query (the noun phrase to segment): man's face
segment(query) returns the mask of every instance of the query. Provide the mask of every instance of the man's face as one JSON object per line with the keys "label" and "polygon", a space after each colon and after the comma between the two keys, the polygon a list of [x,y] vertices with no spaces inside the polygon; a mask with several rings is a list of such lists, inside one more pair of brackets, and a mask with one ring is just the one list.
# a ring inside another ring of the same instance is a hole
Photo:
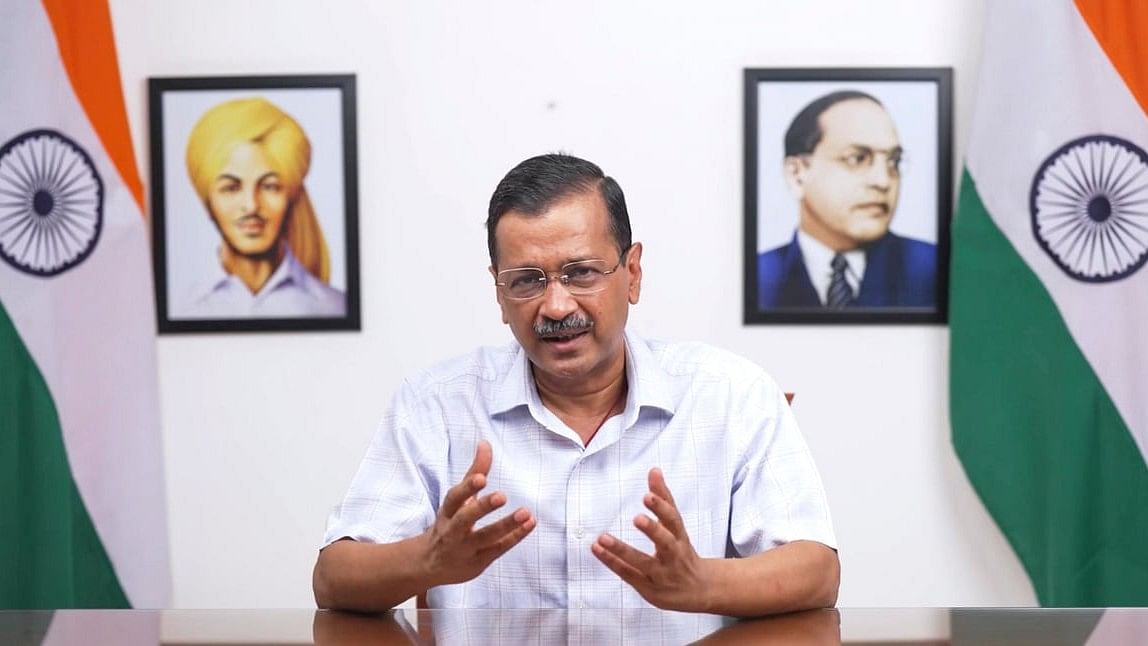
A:
{"label": "man's face", "polygon": [[226,244],[236,253],[247,256],[258,256],[274,251],[285,219],[288,203],[287,192],[279,176],[271,167],[262,147],[252,143],[238,145],[213,181],[208,198],[208,209]]}
{"label": "man's face", "polygon": [[[515,301],[498,292],[503,321],[508,324],[534,366],[535,378],[571,392],[585,391],[617,377],[624,364],[624,331],[629,305],[638,303],[641,273],[640,262],[641,244],[634,244],[615,273],[605,275],[604,290],[592,294],[575,296],[556,278],[565,264],[582,260],[601,259],[611,268],[620,260],[619,251],[609,231],[607,208],[598,190],[594,189],[562,199],[540,215],[527,215],[513,210],[504,214],[497,223],[495,232],[498,266],[489,268],[494,276],[501,270],[532,267],[543,269],[550,279],[543,294],[531,300]],[[569,320],[587,321],[571,330],[538,334],[535,325]]]}
{"label": "man's face", "polygon": [[790,186],[800,203],[800,228],[835,251],[851,250],[885,236],[896,208],[899,193],[901,148],[895,125],[883,107],[867,99],[850,99],[834,105],[820,115],[822,138],[811,154],[785,159],[785,173]]}

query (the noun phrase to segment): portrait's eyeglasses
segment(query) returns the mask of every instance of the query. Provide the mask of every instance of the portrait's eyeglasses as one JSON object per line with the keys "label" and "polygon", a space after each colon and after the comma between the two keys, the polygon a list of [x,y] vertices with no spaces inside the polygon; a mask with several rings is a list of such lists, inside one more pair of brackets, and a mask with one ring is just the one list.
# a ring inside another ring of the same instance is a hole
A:
{"label": "portrait's eyeglasses", "polygon": [[886,170],[893,175],[899,175],[903,169],[904,153],[900,147],[889,150],[876,150],[862,146],[855,146],[844,154],[835,158],[837,162],[852,171],[866,171],[873,167],[879,157],[883,157]]}
{"label": "portrait's eyeglasses", "polygon": [[[899,176],[904,170],[906,163],[906,155],[900,147],[888,150],[877,150],[863,146],[853,146],[844,153],[828,158],[852,172],[865,172],[872,168],[879,157],[883,159],[884,168],[893,176]],[[801,157],[807,165],[813,153],[801,155]]]}
{"label": "portrait's eyeglasses", "polygon": [[568,263],[562,266],[557,274],[548,275],[545,271],[539,268],[521,268],[509,269],[498,272],[495,283],[501,294],[508,299],[520,301],[530,300],[543,295],[552,276],[556,276],[559,281],[571,294],[576,296],[593,294],[604,290],[609,276],[617,271],[624,261],[629,249],[612,268],[607,260],[591,259]]}

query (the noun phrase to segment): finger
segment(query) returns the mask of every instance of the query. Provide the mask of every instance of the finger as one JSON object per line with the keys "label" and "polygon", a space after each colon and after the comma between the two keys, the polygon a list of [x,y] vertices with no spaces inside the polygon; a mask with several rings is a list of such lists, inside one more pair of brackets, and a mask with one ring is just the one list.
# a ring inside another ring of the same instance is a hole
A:
{"label": "finger", "polygon": [[477,444],[474,458],[467,472],[467,476],[478,474],[488,475],[492,464],[492,448],[488,441],[484,440],[480,440]]}
{"label": "finger", "polygon": [[664,474],[660,468],[655,467],[650,470],[648,477],[648,483],[650,491],[656,495],[661,497],[676,507],[676,503],[665,481]]}
{"label": "finger", "polygon": [[654,556],[663,561],[676,554],[675,547],[680,539],[663,524],[646,516],[642,515],[635,518],[634,525],[648,537],[654,544],[656,552]]}
{"label": "finger", "polygon": [[486,549],[495,545],[507,534],[511,533],[521,525],[534,518],[527,508],[519,508],[512,513],[479,529],[474,530],[470,539],[478,550]]}
{"label": "finger", "polygon": [[484,474],[472,474],[468,473],[462,481],[449,489],[440,508],[440,515],[447,518],[452,518],[466,502],[486,485],[486,478]]}
{"label": "finger", "polygon": [[475,456],[466,474],[460,483],[449,490],[444,500],[441,510],[442,515],[448,518],[453,518],[461,507],[474,495],[487,485],[487,478],[492,462],[492,450],[488,441],[480,440],[476,446]]}
{"label": "finger", "polygon": [[[493,561],[521,542],[536,527],[536,519],[527,511],[528,518],[512,530],[502,535],[493,545],[478,552],[477,557],[489,563]],[[527,510],[520,509],[511,517],[518,517],[518,512]]]}
{"label": "finger", "polygon": [[[640,591],[648,585],[649,579],[643,572],[613,551],[617,547],[624,544],[608,535],[604,535],[591,545],[591,550],[595,557],[625,582]],[[613,543],[608,547],[602,541],[607,538],[612,539]]]}
{"label": "finger", "polygon": [[625,542],[609,534],[601,534],[593,545],[600,546],[615,557],[644,576],[650,575],[653,568],[658,565],[654,557],[639,550]]}
{"label": "finger", "polygon": [[506,504],[508,498],[501,492],[497,491],[485,496],[469,498],[450,519],[451,526],[454,531],[470,530],[477,521],[483,517]]}
{"label": "finger", "polygon": [[650,511],[654,513],[660,523],[674,536],[680,539],[688,537],[679,511],[673,503],[653,493],[647,493],[644,497],[643,502]]}

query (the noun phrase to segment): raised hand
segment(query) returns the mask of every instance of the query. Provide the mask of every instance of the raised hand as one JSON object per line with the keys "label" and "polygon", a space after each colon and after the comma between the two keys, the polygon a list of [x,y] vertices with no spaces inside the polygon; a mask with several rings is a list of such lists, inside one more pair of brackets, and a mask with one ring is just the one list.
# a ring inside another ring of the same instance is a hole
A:
{"label": "raised hand", "polygon": [[492,449],[487,441],[479,441],[475,457],[463,480],[448,491],[432,527],[423,535],[427,543],[427,564],[434,585],[461,583],[477,577],[496,559],[516,545],[532,531],[537,522],[529,510],[522,508],[480,529],[473,528],[477,521],[507,503],[506,495],[497,491],[481,497],[477,494],[485,487],[492,462]]}
{"label": "raised hand", "polygon": [[608,534],[602,534],[591,546],[592,552],[602,563],[635,589],[645,600],[660,608],[687,611],[704,611],[708,596],[704,574],[705,561],[698,556],[691,543],[678,510],[660,469],[652,468],[648,476],[649,491],[644,498],[644,504],[655,516],[657,521],[645,515],[635,516],[634,525],[654,542],[655,551],[653,555],[647,554]]}

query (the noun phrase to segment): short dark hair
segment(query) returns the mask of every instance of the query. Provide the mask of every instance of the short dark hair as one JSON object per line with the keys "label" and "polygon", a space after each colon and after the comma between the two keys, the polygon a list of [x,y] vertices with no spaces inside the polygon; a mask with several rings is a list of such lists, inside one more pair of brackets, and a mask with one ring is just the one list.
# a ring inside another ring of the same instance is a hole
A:
{"label": "short dark hair", "polygon": [[797,156],[812,153],[824,134],[820,122],[820,116],[827,110],[837,104],[849,100],[862,99],[871,101],[880,106],[885,107],[876,98],[864,92],[853,90],[843,90],[820,97],[803,108],[794,119],[785,133],[784,144],[784,152],[786,157]]}
{"label": "short dark hair", "polygon": [[523,161],[510,170],[495,188],[490,201],[486,223],[489,253],[492,266],[497,267],[497,254],[495,236],[496,225],[505,212],[514,211],[529,215],[539,215],[564,198],[597,188],[605,203],[609,216],[609,229],[621,255],[631,246],[631,229],[623,191],[614,179],[604,174],[601,168],[592,162],[565,153],[555,153],[536,156]]}

